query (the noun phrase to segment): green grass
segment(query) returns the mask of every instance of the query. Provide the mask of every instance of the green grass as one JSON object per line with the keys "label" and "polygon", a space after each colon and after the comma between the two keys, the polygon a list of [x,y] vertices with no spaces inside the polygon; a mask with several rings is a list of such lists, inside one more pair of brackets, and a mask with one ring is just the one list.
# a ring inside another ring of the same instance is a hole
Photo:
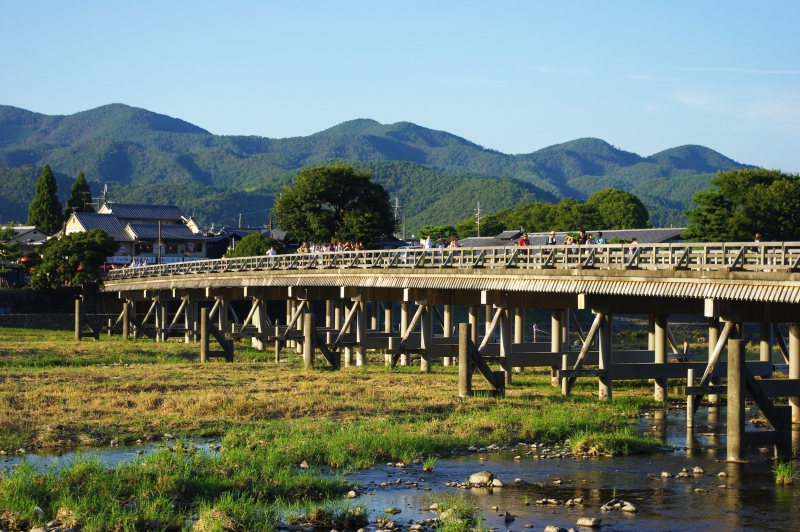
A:
{"label": "green grass", "polygon": [[439,522],[436,528],[437,532],[489,532],[487,527],[482,516],[478,514],[478,507],[461,492],[457,493],[450,493],[434,494],[430,496],[431,502],[438,505],[439,518]]}
{"label": "green grass", "polygon": [[793,484],[798,472],[797,468],[795,468],[792,461],[779,461],[773,466],[772,470],[776,480],[776,484],[788,485]]}

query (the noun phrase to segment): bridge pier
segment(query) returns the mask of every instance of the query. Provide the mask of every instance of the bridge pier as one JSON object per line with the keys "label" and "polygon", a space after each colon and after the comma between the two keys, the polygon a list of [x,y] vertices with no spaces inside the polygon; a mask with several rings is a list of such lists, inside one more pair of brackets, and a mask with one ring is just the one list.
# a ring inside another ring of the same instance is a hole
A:
{"label": "bridge pier", "polygon": [[[520,345],[524,343],[525,327],[525,308],[513,308],[513,333],[514,335],[513,344]],[[515,373],[522,373],[522,368],[520,367],[513,368]]]}
{"label": "bridge pier", "polygon": [[[565,314],[564,309],[553,309],[551,312],[551,353],[558,354],[563,352],[563,347],[564,339],[562,335],[564,330],[563,325]],[[560,374],[558,366],[551,366],[551,385],[556,386],[560,386]]]}
{"label": "bridge pier", "polygon": [[[719,340],[719,333],[720,321],[718,317],[708,317],[708,355],[711,356]],[[716,405],[720,403],[720,394],[708,394],[708,402],[713,405]],[[722,381],[721,377],[712,377],[710,381],[711,385],[720,385]]]}
{"label": "bridge pier", "polygon": [[[667,364],[666,350],[667,338],[667,326],[668,328],[667,316],[663,315],[654,316],[654,363],[659,364]],[[668,396],[668,378],[654,378],[654,400],[662,402],[667,400]]]}
{"label": "bridge pier", "polygon": [[468,318],[469,332],[470,340],[474,343],[476,343],[478,338],[479,309],[478,305],[470,305],[468,309]]}
{"label": "bridge pier", "polygon": [[367,334],[366,305],[364,301],[359,300],[352,303],[357,306],[356,311],[356,340],[357,344],[355,347],[355,360],[356,366],[363,366],[366,362],[366,353],[365,342]]}
{"label": "bridge pier", "polygon": [[772,355],[774,342],[773,329],[773,324],[768,322],[760,322],[760,341],[759,345],[760,351],[759,361],[772,361]]}
{"label": "bridge pier", "polygon": [[598,333],[599,337],[599,347],[598,368],[604,372],[599,378],[599,383],[598,396],[599,400],[611,400],[613,395],[613,382],[612,375],[610,374],[612,358],[612,316],[608,314],[602,316]]}
{"label": "bridge pier", "polygon": [[[445,304],[443,307],[443,337],[448,338],[452,337],[453,319],[453,305]],[[443,366],[451,366],[451,357],[443,357],[442,362]]]}
{"label": "bridge pier", "polygon": [[729,339],[728,344],[727,404],[727,461],[742,461],[745,441],[744,428],[744,379],[745,341],[737,339]]}
{"label": "bridge pier", "polygon": [[[400,329],[401,333],[404,333],[408,328],[409,323],[410,305],[410,301],[401,301]],[[408,365],[408,355],[405,353],[401,353],[399,363],[402,367]]]}
{"label": "bridge pier", "polygon": [[421,339],[420,347],[423,350],[420,357],[420,370],[424,373],[431,373],[433,344],[432,340],[433,334],[433,317],[432,306],[418,302],[423,308],[423,312],[420,319]]}
{"label": "bridge pier", "polygon": [[[789,379],[800,379],[800,323],[789,323]],[[789,401],[791,408],[791,419],[792,423],[800,423],[800,396],[789,397]]]}

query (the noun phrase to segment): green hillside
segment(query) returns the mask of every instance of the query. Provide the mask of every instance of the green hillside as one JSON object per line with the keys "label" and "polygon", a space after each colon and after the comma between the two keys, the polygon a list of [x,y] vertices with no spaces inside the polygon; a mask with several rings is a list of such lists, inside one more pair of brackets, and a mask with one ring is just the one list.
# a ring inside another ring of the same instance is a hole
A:
{"label": "green hillside", "polygon": [[[586,138],[548,147],[529,154],[510,155],[482,147],[456,135],[404,122],[385,124],[365,119],[349,121],[305,137],[274,139],[252,136],[218,136],[182,120],[121,104],[114,104],[67,116],[50,116],[0,105],[0,169],[40,168],[47,162],[59,176],[74,176],[82,170],[91,184],[111,183],[112,198],[118,201],[167,201],[179,204],[187,214],[194,211],[204,222],[229,225],[239,211],[256,212],[247,224],[266,223],[272,198],[299,168],[335,160],[347,160],[373,172],[394,197],[398,195],[410,224],[455,223],[480,200],[487,212],[534,199],[551,200],[570,196],[583,199],[609,185],[638,194],[650,209],[654,226],[686,223],[682,211],[690,207],[694,191],[705,188],[715,172],[744,166],[703,146],[680,146],[646,157],[621,150],[600,139]],[[26,192],[13,185],[23,177],[5,170],[0,188],[0,220],[18,217]]]}

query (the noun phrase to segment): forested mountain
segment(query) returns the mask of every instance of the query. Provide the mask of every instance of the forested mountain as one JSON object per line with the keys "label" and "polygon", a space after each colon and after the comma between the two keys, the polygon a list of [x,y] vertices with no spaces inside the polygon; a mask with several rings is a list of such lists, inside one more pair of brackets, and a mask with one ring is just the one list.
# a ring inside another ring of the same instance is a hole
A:
{"label": "forested mountain", "polygon": [[1,220],[18,219],[23,205],[27,209],[25,184],[47,162],[56,173],[60,193],[66,197],[72,179],[82,170],[96,191],[101,183],[109,183],[113,200],[176,203],[187,213],[195,212],[205,223],[233,224],[239,212],[252,214],[242,220],[249,225],[266,223],[272,198],[300,167],[338,160],[356,161],[359,168],[372,171],[393,197],[399,197],[411,230],[427,223],[454,223],[470,213],[478,200],[486,212],[536,199],[551,200],[571,196],[582,199],[610,185],[639,195],[651,211],[651,221],[655,226],[686,223],[682,211],[690,206],[694,191],[706,188],[714,172],[745,166],[703,146],[682,146],[644,157],[618,149],[599,139],[580,139],[521,155],[509,155],[485,148],[460,137],[405,122],[386,124],[364,119],[349,121],[306,137],[275,139],[252,136],[218,136],[182,120],[120,104],[114,104],[67,116],[48,116],[8,106],[0,106],[0,169]]}

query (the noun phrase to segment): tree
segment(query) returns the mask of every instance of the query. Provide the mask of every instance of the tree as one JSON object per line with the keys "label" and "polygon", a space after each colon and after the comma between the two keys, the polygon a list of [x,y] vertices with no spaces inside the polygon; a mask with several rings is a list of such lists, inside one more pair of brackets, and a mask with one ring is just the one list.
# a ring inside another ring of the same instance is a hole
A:
{"label": "tree", "polygon": [[648,210],[638,197],[630,193],[615,188],[608,188],[591,195],[585,204],[595,207],[601,219],[601,225],[596,228],[603,229],[634,229],[650,227]]}
{"label": "tree", "polygon": [[77,177],[71,188],[71,195],[66,204],[66,211],[68,215],[71,212],[86,212],[91,213],[95,212],[91,204],[91,192],[90,187],[85,178],[83,172],[80,172]]}
{"label": "tree", "polygon": [[64,218],[61,204],[57,196],[57,182],[49,166],[47,163],[44,167],[35,187],[35,197],[29,206],[28,215],[28,224],[41,229],[51,233],[53,226],[63,223]]}
{"label": "tree", "polygon": [[721,171],[711,180],[712,188],[697,192],[694,197],[696,208],[685,212],[689,219],[688,230],[681,235],[689,241],[750,241],[756,233],[761,233],[763,240],[792,241],[800,239],[800,175],[784,173],[778,170],[754,169],[740,169],[726,172]]}
{"label": "tree", "polygon": [[449,239],[454,235],[458,234],[454,227],[447,225],[428,225],[419,230],[418,234],[421,240],[428,235],[430,235],[434,238],[438,238]]}
{"label": "tree", "polygon": [[234,249],[226,253],[227,258],[239,257],[262,256],[266,254],[270,247],[274,247],[278,252],[282,251],[282,247],[277,240],[267,237],[259,233],[253,233],[241,239]]}
{"label": "tree", "polygon": [[21,256],[19,250],[21,244],[18,242],[9,242],[16,234],[15,230],[11,225],[3,227],[0,227],[0,274],[4,274],[12,271],[7,267]]}
{"label": "tree", "polygon": [[118,244],[104,231],[97,229],[72,233],[56,239],[51,239],[42,245],[41,261],[33,271],[31,276],[30,287],[38,289],[53,289],[69,285],[76,285],[97,280],[100,276],[99,268],[106,261],[106,257],[113,254],[118,249]]}
{"label": "tree", "polygon": [[301,240],[313,242],[323,242],[353,240],[362,241],[368,246],[374,245],[383,237],[395,232],[395,223],[388,193],[382,186],[371,182],[371,173],[360,172],[348,164],[337,163],[332,165],[301,170],[294,179],[291,187],[284,187],[273,208],[273,214],[281,228]]}

